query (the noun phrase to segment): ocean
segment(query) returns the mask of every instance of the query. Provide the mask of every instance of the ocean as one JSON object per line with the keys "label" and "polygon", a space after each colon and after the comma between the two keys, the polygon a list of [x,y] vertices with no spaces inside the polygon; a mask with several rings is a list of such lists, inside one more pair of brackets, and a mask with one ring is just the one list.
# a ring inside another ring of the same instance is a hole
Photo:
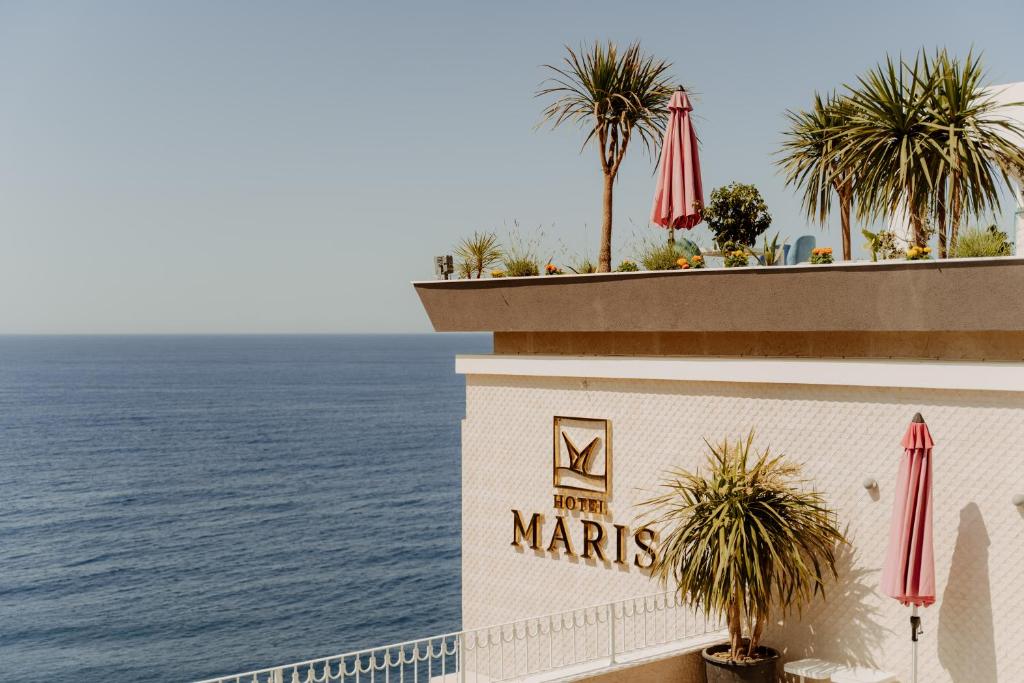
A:
{"label": "ocean", "polygon": [[490,338],[482,335],[168,336],[0,337],[0,664],[9,680],[87,680],[114,683],[193,680],[457,630],[460,624],[460,421],[464,415],[464,380],[454,373],[454,354],[490,352]]}

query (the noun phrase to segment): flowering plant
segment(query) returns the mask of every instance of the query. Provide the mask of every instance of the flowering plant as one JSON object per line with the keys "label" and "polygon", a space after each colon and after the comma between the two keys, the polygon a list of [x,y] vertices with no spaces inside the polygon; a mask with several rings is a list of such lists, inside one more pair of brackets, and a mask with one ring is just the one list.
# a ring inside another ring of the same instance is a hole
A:
{"label": "flowering plant", "polygon": [[564,271],[556,266],[554,263],[548,262],[545,267],[545,275],[560,275],[564,274]]}
{"label": "flowering plant", "polygon": [[640,270],[638,265],[633,261],[629,259],[624,259],[618,266],[616,269],[617,272],[636,272]]}
{"label": "flowering plant", "polygon": [[745,249],[731,249],[724,252],[724,266],[728,268],[747,266],[749,255]]}
{"label": "flowering plant", "polygon": [[831,247],[813,248],[810,260],[811,264],[829,264],[834,263],[833,251]]}
{"label": "flowering plant", "polygon": [[676,260],[676,264],[679,269],[700,269],[706,267],[702,256],[698,255],[695,255],[689,258],[683,256]]}
{"label": "flowering plant", "polygon": [[906,260],[926,260],[931,258],[931,248],[926,246],[922,247],[914,245],[910,247],[906,252]]}
{"label": "flowering plant", "polygon": [[502,278],[506,276],[505,271],[498,269],[494,269],[490,271],[491,278]]}

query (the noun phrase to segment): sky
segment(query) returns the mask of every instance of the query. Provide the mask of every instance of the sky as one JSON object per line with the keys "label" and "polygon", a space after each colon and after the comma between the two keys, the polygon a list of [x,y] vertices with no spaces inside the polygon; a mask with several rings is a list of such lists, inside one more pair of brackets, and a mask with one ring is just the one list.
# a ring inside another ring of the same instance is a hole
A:
{"label": "sky", "polygon": [[[432,260],[477,230],[542,242],[541,255],[562,262],[597,254],[602,184],[596,148],[579,149],[584,136],[574,127],[536,129],[543,103],[533,96],[546,74],[540,65],[561,60],[565,46],[595,40],[640,41],[646,51],[672,62],[674,78],[692,90],[706,192],[735,180],[759,187],[774,218],[770,233],[817,235],[819,245],[839,247],[838,215],[824,228],[809,224],[773,164],[788,109],[808,106],[815,91],[838,89],[886,56],[943,46],[963,55],[972,47],[983,50],[991,84],[1024,80],[1019,28],[1024,22],[1022,2],[570,2],[262,2],[258,1],[0,2],[0,333],[268,333],[423,332],[431,329],[409,282],[433,277]],[[637,243],[665,235],[648,224],[656,163],[639,146],[629,151],[615,189],[614,259],[632,256]],[[698,242],[711,246],[707,228],[693,231]],[[1012,208],[996,219],[1011,227]]]}

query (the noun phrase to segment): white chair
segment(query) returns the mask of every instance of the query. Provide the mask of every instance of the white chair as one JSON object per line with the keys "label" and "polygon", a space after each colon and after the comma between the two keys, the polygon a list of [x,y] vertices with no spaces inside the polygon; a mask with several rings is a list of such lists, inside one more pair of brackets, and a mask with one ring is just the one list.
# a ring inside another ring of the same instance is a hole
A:
{"label": "white chair", "polygon": [[784,665],[784,672],[798,677],[800,683],[810,683],[814,681],[837,683],[899,683],[894,674],[879,670],[862,667],[849,667],[818,659],[804,659],[789,662]]}
{"label": "white chair", "polygon": [[832,674],[831,679],[832,683],[898,683],[898,680],[894,674],[880,670],[857,667],[851,668],[844,668]]}
{"label": "white chair", "polygon": [[799,679],[800,683],[808,683],[811,681],[830,681],[833,673],[842,669],[843,667],[837,664],[818,659],[804,659],[788,662],[784,666],[784,671],[788,674],[796,675]]}

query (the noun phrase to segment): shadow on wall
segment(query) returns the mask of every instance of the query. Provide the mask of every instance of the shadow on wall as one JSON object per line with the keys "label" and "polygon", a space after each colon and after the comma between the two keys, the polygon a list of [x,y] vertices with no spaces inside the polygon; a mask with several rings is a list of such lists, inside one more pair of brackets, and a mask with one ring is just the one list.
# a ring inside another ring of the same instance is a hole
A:
{"label": "shadow on wall", "polygon": [[949,573],[939,612],[938,635],[938,653],[940,662],[954,683],[995,683],[997,679],[996,659],[989,570],[989,551],[990,539],[980,510],[974,502],[961,509],[957,538],[951,560]]}
{"label": "shadow on wall", "polygon": [[804,609],[802,615],[791,614],[782,625],[772,627],[766,643],[782,650],[784,660],[819,658],[844,664],[877,667],[874,655],[891,631],[876,620],[873,605],[878,602],[875,587],[878,582],[877,571],[857,566],[855,551],[851,545],[842,545],[837,549],[836,560],[838,579],[826,588],[825,599],[820,597]]}

